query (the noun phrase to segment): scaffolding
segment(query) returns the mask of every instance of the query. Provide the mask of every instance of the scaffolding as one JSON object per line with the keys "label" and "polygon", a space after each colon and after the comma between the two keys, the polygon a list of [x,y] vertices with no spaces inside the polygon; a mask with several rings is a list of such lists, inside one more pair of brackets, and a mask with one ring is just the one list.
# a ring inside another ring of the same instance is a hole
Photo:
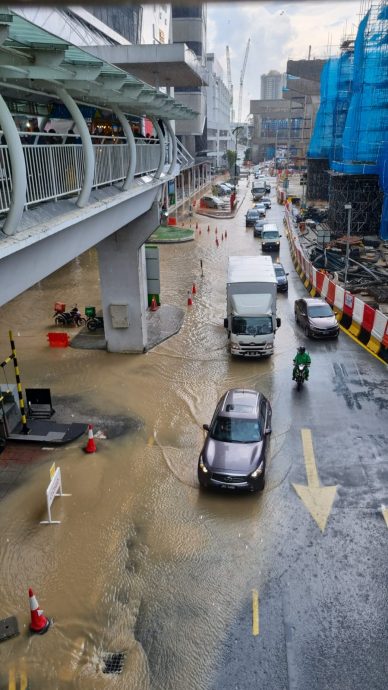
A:
{"label": "scaffolding", "polygon": [[335,236],[343,236],[347,230],[347,212],[344,205],[351,204],[352,208],[350,234],[359,236],[372,235],[377,235],[379,231],[383,200],[383,193],[380,187],[378,175],[350,175],[329,171],[328,175],[330,179],[329,186],[329,200],[328,223],[332,232]]}
{"label": "scaffolding", "polygon": [[328,201],[329,197],[329,158],[307,158],[307,175],[306,198],[309,201]]}

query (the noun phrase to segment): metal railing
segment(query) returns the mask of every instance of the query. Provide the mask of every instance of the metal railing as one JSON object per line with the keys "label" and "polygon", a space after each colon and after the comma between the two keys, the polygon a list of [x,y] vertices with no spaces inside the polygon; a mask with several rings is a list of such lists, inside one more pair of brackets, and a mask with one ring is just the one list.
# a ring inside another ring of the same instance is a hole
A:
{"label": "metal railing", "polygon": [[194,165],[194,159],[181,142],[177,138],[177,162],[179,163],[181,170],[188,169]]}
{"label": "metal railing", "polygon": [[[81,143],[71,143],[80,141],[77,135],[63,135],[44,133],[20,133],[26,166],[27,184],[26,206],[67,196],[75,195],[81,190],[84,173],[84,151]],[[95,161],[93,188],[114,184],[125,180],[129,166],[129,149],[125,138],[92,136]],[[140,139],[135,139],[136,149],[136,159],[135,176],[151,174],[157,170],[160,157],[160,145],[157,139]],[[8,148],[5,144],[0,144],[0,213],[7,212],[10,207],[12,192],[12,173]],[[166,164],[169,159],[169,149],[166,143]],[[57,140],[62,138],[62,144]]]}

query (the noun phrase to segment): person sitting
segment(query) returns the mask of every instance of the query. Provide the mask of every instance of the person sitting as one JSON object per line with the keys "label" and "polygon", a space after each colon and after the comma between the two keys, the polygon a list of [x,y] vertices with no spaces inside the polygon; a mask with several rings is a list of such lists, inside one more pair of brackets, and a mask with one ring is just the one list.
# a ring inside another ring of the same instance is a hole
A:
{"label": "person sitting", "polygon": [[292,380],[295,380],[297,371],[298,365],[302,364],[306,365],[305,379],[308,380],[309,376],[309,367],[311,363],[311,358],[308,352],[307,353],[304,346],[299,346],[297,352],[297,353],[293,361],[294,365],[293,371]]}

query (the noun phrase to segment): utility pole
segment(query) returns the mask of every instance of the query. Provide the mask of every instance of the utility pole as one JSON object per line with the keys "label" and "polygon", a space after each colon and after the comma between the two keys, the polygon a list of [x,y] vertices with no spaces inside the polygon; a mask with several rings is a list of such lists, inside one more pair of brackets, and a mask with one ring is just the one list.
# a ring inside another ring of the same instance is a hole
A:
{"label": "utility pole", "polygon": [[344,289],[346,292],[347,286],[348,265],[349,263],[349,245],[350,237],[351,219],[352,205],[349,203],[344,205],[344,207],[348,214],[347,234],[346,247],[345,271],[344,282]]}

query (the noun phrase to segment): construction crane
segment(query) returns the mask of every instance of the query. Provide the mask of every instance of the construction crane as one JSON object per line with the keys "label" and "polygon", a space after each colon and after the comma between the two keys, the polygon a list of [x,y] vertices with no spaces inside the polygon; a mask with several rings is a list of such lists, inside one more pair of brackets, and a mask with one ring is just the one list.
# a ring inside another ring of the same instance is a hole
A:
{"label": "construction crane", "polygon": [[233,85],[231,77],[231,68],[230,59],[229,46],[226,46],[226,51],[227,73],[227,80],[228,88],[230,96],[230,119],[232,123],[234,120],[233,93]]}
{"label": "construction crane", "polygon": [[250,44],[250,37],[247,42],[243,64],[241,71],[240,78],[239,98],[238,111],[238,123],[241,123],[242,111],[243,86],[244,79],[247,62]]}

